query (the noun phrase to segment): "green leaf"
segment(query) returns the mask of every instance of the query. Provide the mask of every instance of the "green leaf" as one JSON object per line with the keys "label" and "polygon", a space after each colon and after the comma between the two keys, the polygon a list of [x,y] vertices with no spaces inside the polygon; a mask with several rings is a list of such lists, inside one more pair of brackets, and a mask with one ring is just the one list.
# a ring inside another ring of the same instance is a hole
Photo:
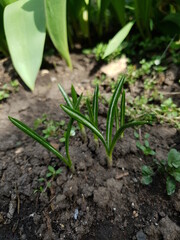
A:
{"label": "green leaf", "polygon": [[153,176],[154,174],[154,173],[151,167],[150,167],[146,165],[142,166],[142,170],[141,168],[143,176]]}
{"label": "green leaf", "polygon": [[[71,165],[72,165],[72,163],[69,152],[69,141],[71,133],[71,131],[74,120],[75,119],[71,118],[68,124],[65,138],[65,142],[66,154],[68,160]],[[82,98],[82,94],[81,94],[77,101],[75,105],[75,109],[79,108],[80,103]]]}
{"label": "green leaf", "polygon": [[57,171],[56,169],[56,175],[58,175],[62,173],[62,169],[60,167]]}
{"label": "green leaf", "polygon": [[45,3],[46,22],[48,31],[51,39],[53,43],[56,48],[66,61],[69,67],[72,68],[72,65],[69,53],[67,35],[67,18],[66,14],[67,8],[66,10],[67,1],[65,0],[46,0]]}
{"label": "green leaf", "polygon": [[58,87],[60,91],[64,98],[64,99],[69,107],[73,108],[73,105],[71,100],[63,88],[59,83],[58,86]]}
{"label": "green leaf", "polygon": [[121,104],[120,119],[120,127],[122,127],[125,123],[125,93],[124,89],[122,93]]}
{"label": "green leaf", "polygon": [[142,125],[150,123],[146,121],[135,121],[125,124],[121,127],[120,128],[116,133],[109,148],[109,153],[113,153],[112,152],[118,139],[124,131],[128,128]]}
{"label": "green leaf", "polygon": [[62,119],[59,123],[60,126],[64,126],[65,125],[65,121],[63,120]]}
{"label": "green leaf", "polygon": [[77,102],[77,98],[78,99],[76,91],[73,85],[71,87],[71,94],[73,101],[74,107]]}
{"label": "green leaf", "polygon": [[63,163],[69,167],[71,167],[71,166],[68,162],[54,147],[43,138],[36,133],[36,132],[31,129],[26,125],[20,121],[16,119],[9,116],[10,117],[8,117],[11,122],[17,127],[32,138],[38,142],[48,150],[50,151],[58,157]]}
{"label": "green leaf", "polygon": [[174,167],[176,168],[180,167],[180,152],[179,152],[175,149],[171,149],[168,154],[168,164],[170,167]]}
{"label": "green leaf", "polygon": [[0,3],[4,8],[8,5],[12,3],[18,1],[16,0],[0,0]]}
{"label": "green leaf", "polygon": [[128,23],[113,37],[108,44],[103,57],[104,58],[108,56],[114,52],[124,40],[126,38],[130,31],[134,23],[135,22],[130,22]]}
{"label": "green leaf", "polygon": [[46,174],[47,179],[48,178],[52,176],[54,174],[50,172]]}
{"label": "green leaf", "polygon": [[62,105],[60,105],[63,110],[72,118],[73,118],[77,121],[81,123],[90,129],[93,133],[97,135],[104,145],[107,150],[107,148],[106,143],[103,136],[97,128],[84,116],[79,112],[66,106]]}
{"label": "green leaf", "polygon": [[134,0],[134,4],[135,8],[134,7],[135,13],[136,23],[142,36],[142,37],[146,38],[144,37],[150,36],[150,30],[149,21],[151,16],[152,10],[152,5],[153,7],[152,0]]}
{"label": "green leaf", "polygon": [[0,6],[0,51],[6,56],[8,55],[8,51],[7,44],[5,36],[4,27],[4,22],[3,18],[4,8],[1,4]]}
{"label": "green leaf", "polygon": [[49,165],[48,168],[49,171],[53,174],[55,174],[55,170],[54,167],[53,167]]}
{"label": "green leaf", "polygon": [[122,26],[124,26],[126,22],[125,7],[125,0],[112,0],[111,2],[115,11]]}
{"label": "green leaf", "polygon": [[135,139],[136,137],[138,139],[139,138],[139,134],[135,131],[134,132]]}
{"label": "green leaf", "polygon": [[148,139],[150,135],[151,134],[146,133],[144,137],[146,138],[144,139]]}
{"label": "green leaf", "polygon": [[149,148],[149,141],[147,140],[145,140],[144,143],[147,148]]}
{"label": "green leaf", "polygon": [[22,79],[28,87],[32,90],[34,89],[35,82],[39,69],[41,65],[45,40],[46,31],[45,26],[44,1],[45,0],[21,0],[8,5],[4,11],[4,25],[7,42],[13,64],[16,70]]}
{"label": "green leaf", "polygon": [[58,140],[62,143],[65,142],[65,137],[63,137]]}
{"label": "green leaf", "polygon": [[145,152],[145,148],[146,149],[140,142],[141,141],[137,141],[136,144],[137,148],[138,148],[144,152]]}
{"label": "green leaf", "polygon": [[180,20],[179,22],[180,17],[180,13],[172,13],[174,14],[170,14],[166,16],[163,20],[163,21],[167,22],[167,21],[171,22],[176,25],[177,25],[180,30]]}
{"label": "green leaf", "polygon": [[43,178],[39,178],[38,181],[40,182],[44,182],[46,180]]}
{"label": "green leaf", "polygon": [[175,192],[176,186],[175,180],[169,177],[168,176],[166,182],[166,186],[167,194],[170,195],[171,195]]}
{"label": "green leaf", "polygon": [[148,151],[149,149],[148,154],[153,156],[157,153],[156,152],[149,148]]}
{"label": "green leaf", "polygon": [[112,133],[113,123],[115,115],[115,111],[120,94],[124,83],[125,77],[122,77],[118,84],[117,85],[112,97],[111,100],[107,116],[106,134],[106,143],[109,149],[110,143],[111,145]]}
{"label": "green leaf", "polygon": [[148,184],[152,183],[152,177],[148,175],[144,176],[143,176],[141,180],[142,184],[146,185],[150,185]]}
{"label": "green leaf", "polygon": [[94,120],[93,113],[90,103],[89,99],[87,97],[86,101],[86,104],[88,112],[88,116],[91,122],[94,124]]}
{"label": "green leaf", "polygon": [[116,130],[117,132],[120,126],[119,125],[119,114],[118,103],[115,108],[115,122],[116,126]]}
{"label": "green leaf", "polygon": [[174,170],[171,174],[175,179],[176,181],[180,182],[180,167],[176,169],[174,169]]}
{"label": "green leaf", "polygon": [[95,126],[98,127],[98,99],[99,87],[97,84],[94,92],[93,101],[93,115],[94,121],[93,121]]}

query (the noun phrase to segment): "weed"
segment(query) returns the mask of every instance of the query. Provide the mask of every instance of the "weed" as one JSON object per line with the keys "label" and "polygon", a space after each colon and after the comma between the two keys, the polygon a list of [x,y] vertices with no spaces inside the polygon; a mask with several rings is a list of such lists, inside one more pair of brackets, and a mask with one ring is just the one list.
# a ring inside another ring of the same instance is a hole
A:
{"label": "weed", "polygon": [[[144,139],[144,144],[143,144],[139,141],[136,142],[137,149],[138,147],[144,154],[144,155],[148,156],[146,155],[150,155],[154,156],[156,154],[155,151],[152,150],[149,144],[149,143],[148,139],[150,135],[147,133],[146,133],[144,137],[145,141]],[[134,136],[138,139],[139,138],[139,134],[136,132],[134,132]]]}
{"label": "weed", "polygon": [[14,80],[10,81],[10,83],[7,83],[2,86],[0,90],[0,101],[4,100],[5,99],[9,98],[10,94],[13,92],[17,92],[19,87],[19,82],[17,80]]}
{"label": "weed", "polygon": [[49,165],[48,167],[48,171],[46,175],[46,178],[39,178],[38,181],[44,184],[42,185],[37,189],[34,190],[34,193],[41,192],[39,193],[46,192],[47,189],[51,187],[51,185],[55,178],[56,177],[60,174],[61,174],[62,170],[60,168],[56,170],[55,169],[53,166]]}
{"label": "weed", "polygon": [[175,149],[171,149],[168,154],[167,160],[162,160],[160,161],[154,160],[154,164],[153,168],[149,166],[146,166],[146,165],[142,167],[142,183],[146,185],[149,185],[152,181],[153,180],[152,177],[158,172],[164,175],[166,179],[166,190],[168,195],[172,195],[175,192],[176,188],[176,182],[180,182],[180,152],[179,152]]}

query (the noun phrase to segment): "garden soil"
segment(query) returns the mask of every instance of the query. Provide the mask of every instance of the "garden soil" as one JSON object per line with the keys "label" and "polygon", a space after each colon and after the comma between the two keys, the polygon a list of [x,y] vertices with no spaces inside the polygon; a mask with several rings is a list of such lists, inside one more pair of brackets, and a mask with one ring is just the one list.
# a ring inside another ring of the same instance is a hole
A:
{"label": "garden soil", "polygon": [[[55,56],[46,59],[38,77],[35,89],[33,93],[20,86],[18,92],[12,92],[9,99],[1,102],[0,109],[0,240],[34,240],[38,239],[49,240],[127,240],[131,239],[144,240],[180,240],[180,189],[178,184],[176,193],[171,196],[166,195],[165,181],[162,176],[157,175],[150,186],[141,185],[141,165],[152,163],[153,157],[146,157],[137,148],[133,129],[129,129],[124,133],[124,138],[118,141],[113,156],[113,165],[111,169],[107,168],[104,148],[101,144],[96,148],[91,134],[87,129],[88,142],[83,142],[80,133],[76,130],[76,135],[70,139],[70,154],[75,167],[75,174],[71,173],[60,161],[41,146],[12,125],[8,119],[9,115],[23,121],[28,125],[33,127],[34,120],[46,113],[52,119],[57,121],[64,120],[68,123],[68,118],[58,106],[64,102],[56,84],[61,83],[67,92],[70,93],[71,83],[75,85],[77,91],[91,93],[93,89],[92,82],[98,69],[93,58],[82,55],[72,54],[74,71],[70,71],[62,60]],[[180,151],[180,132],[170,126],[156,124],[152,126],[144,126],[140,129],[142,137],[146,133],[150,134],[149,142],[152,149],[156,151],[156,160],[166,159],[169,149],[174,148]],[[63,172],[52,181],[50,188],[45,189],[42,193],[37,191],[41,185],[40,178],[46,178],[47,169],[49,165],[54,166],[57,170],[60,166]],[[0,59],[0,79],[1,85],[17,77],[8,59]],[[105,133],[106,123],[107,106],[99,103],[99,126],[102,132]],[[64,144],[50,138],[51,143],[64,155],[65,151]],[[37,129],[40,134],[41,129]]]}

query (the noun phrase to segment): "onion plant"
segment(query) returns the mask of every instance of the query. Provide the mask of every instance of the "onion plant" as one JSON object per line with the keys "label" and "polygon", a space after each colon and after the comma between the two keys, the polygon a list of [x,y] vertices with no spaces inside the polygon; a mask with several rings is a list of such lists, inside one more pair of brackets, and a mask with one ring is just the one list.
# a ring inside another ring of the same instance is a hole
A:
{"label": "onion plant", "polygon": [[[97,84],[94,92],[92,107],[90,101],[87,97],[86,102],[86,104],[88,112],[89,120],[93,123],[96,128],[98,128],[98,99],[99,87]],[[94,140],[96,145],[96,149],[98,146],[98,138],[96,134],[94,134]]]}
{"label": "onion plant", "polygon": [[[33,130],[27,126],[27,125],[20,121],[16,119],[9,116],[9,120],[17,127],[32,138],[36,141],[38,142],[48,150],[58,157],[73,173],[74,171],[74,166],[71,160],[69,152],[69,142],[70,134],[72,126],[74,120],[72,119],[70,119],[69,123],[68,123],[65,142],[66,153],[66,157],[65,157],[47,141]],[[73,86],[72,86],[71,90],[72,96],[72,102],[71,100],[61,86],[60,84],[59,87],[59,88],[68,106],[77,110],[79,110],[79,106],[82,98],[82,95],[78,98],[75,90]]]}
{"label": "onion plant", "polygon": [[[145,124],[149,122],[145,121],[134,121],[126,123],[125,122],[125,91],[123,91],[122,90],[125,78],[126,77],[122,77],[120,81],[118,83],[116,87],[110,102],[107,116],[106,129],[106,138],[104,138],[104,137],[98,128],[97,123],[98,108],[97,107],[98,102],[95,103],[97,104],[93,104],[93,112],[92,114],[92,110],[88,111],[90,116],[89,117],[89,118],[86,117],[76,109],[64,105],[60,105],[63,110],[72,118],[89,128],[99,139],[103,144],[106,150],[107,162],[108,167],[112,167],[112,155],[113,151],[118,139],[122,136],[123,133],[127,128]],[[120,116],[120,126],[116,131],[114,136],[112,136],[112,134],[113,126],[117,109],[118,100],[121,94],[122,91]],[[96,88],[94,96],[98,97],[97,96],[98,88]]]}

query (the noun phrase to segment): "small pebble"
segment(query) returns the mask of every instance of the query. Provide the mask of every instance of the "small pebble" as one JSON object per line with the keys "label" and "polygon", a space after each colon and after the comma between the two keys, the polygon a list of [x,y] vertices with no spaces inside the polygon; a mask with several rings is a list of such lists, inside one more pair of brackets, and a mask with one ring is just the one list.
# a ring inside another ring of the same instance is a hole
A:
{"label": "small pebble", "polygon": [[141,230],[137,232],[136,236],[137,240],[146,240],[147,238],[146,239],[146,234],[143,234],[145,233]]}

